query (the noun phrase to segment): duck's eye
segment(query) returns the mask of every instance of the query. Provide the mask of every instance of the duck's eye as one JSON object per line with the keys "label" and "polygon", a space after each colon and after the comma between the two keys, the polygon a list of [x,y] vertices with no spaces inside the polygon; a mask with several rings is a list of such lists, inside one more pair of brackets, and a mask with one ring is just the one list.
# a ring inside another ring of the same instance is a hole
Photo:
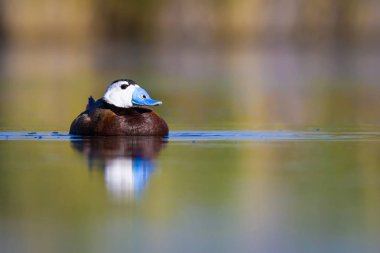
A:
{"label": "duck's eye", "polygon": [[122,89],[125,89],[129,86],[127,84],[123,84],[119,87]]}

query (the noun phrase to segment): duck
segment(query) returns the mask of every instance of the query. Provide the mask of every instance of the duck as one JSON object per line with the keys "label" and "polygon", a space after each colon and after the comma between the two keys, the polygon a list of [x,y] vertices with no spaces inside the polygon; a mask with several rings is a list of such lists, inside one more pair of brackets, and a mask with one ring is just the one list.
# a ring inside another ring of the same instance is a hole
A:
{"label": "duck", "polygon": [[76,117],[71,124],[69,133],[73,135],[90,136],[167,136],[169,132],[168,124],[157,114],[152,110],[146,107],[162,105],[162,101],[152,99],[147,92],[134,81],[130,79],[119,79],[114,81],[110,84],[101,99],[96,100],[90,96],[85,110]]}

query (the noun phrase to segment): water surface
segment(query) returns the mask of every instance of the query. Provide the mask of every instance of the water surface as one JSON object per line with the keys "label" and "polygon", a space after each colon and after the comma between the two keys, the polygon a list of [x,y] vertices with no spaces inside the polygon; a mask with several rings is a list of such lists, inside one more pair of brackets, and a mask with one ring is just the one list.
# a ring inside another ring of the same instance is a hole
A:
{"label": "water surface", "polygon": [[380,248],[378,237],[380,230],[380,155],[380,131],[325,131],[315,129],[308,131],[203,131],[171,132],[167,138],[143,137],[114,137],[82,138],[62,132],[1,132],[0,137],[0,245],[5,252],[249,252],[378,252]]}

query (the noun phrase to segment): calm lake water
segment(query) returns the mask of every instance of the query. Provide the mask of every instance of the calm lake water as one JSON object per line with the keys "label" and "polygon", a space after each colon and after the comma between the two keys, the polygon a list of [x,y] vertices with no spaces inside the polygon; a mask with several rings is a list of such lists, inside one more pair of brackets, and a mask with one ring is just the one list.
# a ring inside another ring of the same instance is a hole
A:
{"label": "calm lake water", "polygon": [[380,132],[375,130],[326,132],[318,129],[302,132],[280,131],[254,132],[228,131],[172,132],[168,138],[136,137],[80,138],[61,132],[0,132],[0,243],[2,252],[255,252],[379,252],[380,216]]}

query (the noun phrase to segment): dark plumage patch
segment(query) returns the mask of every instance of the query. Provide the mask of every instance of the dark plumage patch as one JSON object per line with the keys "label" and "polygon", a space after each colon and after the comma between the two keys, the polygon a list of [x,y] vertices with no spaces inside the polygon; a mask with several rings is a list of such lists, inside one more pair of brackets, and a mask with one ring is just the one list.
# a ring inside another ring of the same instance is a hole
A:
{"label": "dark plumage patch", "polygon": [[116,82],[124,81],[128,82],[129,85],[138,84],[136,82],[130,79],[118,79],[114,81],[110,84],[118,83]]}

